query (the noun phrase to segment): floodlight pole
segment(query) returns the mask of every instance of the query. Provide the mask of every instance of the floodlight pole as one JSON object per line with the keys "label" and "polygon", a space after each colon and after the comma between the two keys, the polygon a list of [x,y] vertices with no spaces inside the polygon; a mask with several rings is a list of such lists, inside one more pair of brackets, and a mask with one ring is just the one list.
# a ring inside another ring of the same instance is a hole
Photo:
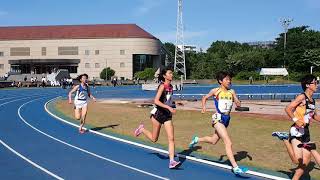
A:
{"label": "floodlight pole", "polygon": [[284,18],[280,19],[280,22],[282,26],[284,29],[284,59],[283,66],[285,69],[286,59],[286,50],[287,36],[288,28],[290,24],[293,20],[294,19],[288,18]]}
{"label": "floodlight pole", "polygon": [[184,80],[186,80],[186,65],[185,60],[184,41],[184,34],[183,20],[182,16],[183,10],[182,0],[178,0],[178,6],[177,21],[176,38],[175,51],[174,70],[175,72],[179,72],[184,76]]}

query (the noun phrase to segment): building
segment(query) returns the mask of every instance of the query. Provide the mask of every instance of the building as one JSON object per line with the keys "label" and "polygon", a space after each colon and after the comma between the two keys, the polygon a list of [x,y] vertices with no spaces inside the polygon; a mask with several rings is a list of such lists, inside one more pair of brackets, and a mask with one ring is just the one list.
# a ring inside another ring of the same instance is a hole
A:
{"label": "building", "polygon": [[258,41],[254,42],[249,42],[245,43],[256,48],[264,48],[268,49],[273,47],[275,45],[275,41]]}
{"label": "building", "polygon": [[[194,45],[184,45],[184,51],[187,52],[197,52],[197,47]],[[178,48],[181,49],[182,49],[182,45],[178,45]]]}
{"label": "building", "polygon": [[165,64],[164,59],[161,54],[162,52],[162,42],[158,39],[135,24],[100,24],[98,25],[70,25],[48,26],[34,26],[0,27],[0,76],[4,76],[6,73],[11,72],[25,74],[49,74],[53,71],[59,69],[68,69],[72,77],[76,77],[78,74],[87,73],[92,78],[94,77],[99,78],[100,73],[105,67],[109,67],[114,70],[117,77],[124,79],[132,79],[135,72],[144,70],[147,67],[156,68]]}
{"label": "building", "polygon": [[197,52],[197,47],[194,45],[184,45],[185,50],[184,48],[185,52]]}

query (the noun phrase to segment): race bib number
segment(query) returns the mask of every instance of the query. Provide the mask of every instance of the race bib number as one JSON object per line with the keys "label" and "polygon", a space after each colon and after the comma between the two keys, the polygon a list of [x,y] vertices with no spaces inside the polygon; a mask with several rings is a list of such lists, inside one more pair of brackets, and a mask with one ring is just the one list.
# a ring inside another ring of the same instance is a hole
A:
{"label": "race bib number", "polygon": [[157,110],[157,108],[155,106],[151,111],[150,113],[154,115],[155,115],[155,114]]}
{"label": "race bib number", "polygon": [[212,115],[212,124],[215,124],[221,120],[221,114],[220,113],[216,113]]}
{"label": "race bib number", "polygon": [[166,98],[168,102],[171,98],[171,94],[167,94],[166,97]]}
{"label": "race bib number", "polygon": [[219,100],[219,102],[218,107],[221,112],[227,112],[231,111],[233,103],[233,101],[229,100]]}
{"label": "race bib number", "polygon": [[305,133],[305,129],[302,127],[291,127],[290,132],[291,136],[298,137],[300,137],[304,135]]}

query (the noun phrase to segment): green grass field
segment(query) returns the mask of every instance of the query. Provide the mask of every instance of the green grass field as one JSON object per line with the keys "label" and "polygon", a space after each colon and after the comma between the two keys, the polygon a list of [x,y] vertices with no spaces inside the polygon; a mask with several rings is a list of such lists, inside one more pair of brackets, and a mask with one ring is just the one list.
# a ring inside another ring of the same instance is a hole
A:
{"label": "green grass field", "polygon": [[[234,113],[229,127],[228,131],[233,143],[234,153],[239,164],[259,169],[265,169],[277,172],[282,172],[279,174],[290,174],[295,166],[291,162],[284,146],[282,142],[271,136],[272,131],[283,131],[288,130],[291,124],[288,120],[269,118],[265,116],[253,115],[247,116],[243,113]],[[140,122],[144,123],[147,129],[151,128],[149,116],[150,108],[139,108],[135,105],[131,104],[113,104],[89,103],[89,112],[87,118],[87,123],[92,127],[98,127],[97,129],[102,132],[111,132],[126,136],[133,137],[133,132]],[[191,138],[195,133],[199,136],[212,135],[214,130],[211,126],[210,122],[210,113],[201,114],[199,111],[185,110],[178,110],[177,114],[173,117],[173,121],[175,129],[175,139],[176,145],[179,150],[186,150]],[[222,141],[215,145],[207,144],[199,144],[199,149],[195,153],[205,156],[211,157],[216,160],[226,161],[225,151]],[[56,109],[68,117],[73,118],[73,105],[68,104],[65,100],[61,100],[55,103]],[[319,166],[312,161],[309,166],[309,171],[305,177],[307,180],[310,176],[314,179],[320,179],[320,175]],[[319,124],[313,123],[310,130],[313,141],[317,142],[320,138]],[[158,143],[165,147],[167,143],[166,134],[162,128]],[[145,137],[141,136],[138,140],[147,141]]]}

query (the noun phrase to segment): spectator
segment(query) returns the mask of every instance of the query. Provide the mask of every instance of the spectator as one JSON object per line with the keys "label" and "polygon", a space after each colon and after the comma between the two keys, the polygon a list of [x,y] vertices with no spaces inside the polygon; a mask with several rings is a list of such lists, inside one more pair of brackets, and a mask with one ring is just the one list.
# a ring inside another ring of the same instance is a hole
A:
{"label": "spectator", "polygon": [[67,81],[66,83],[66,78],[63,78],[62,81],[62,88],[65,89],[66,89]]}
{"label": "spectator", "polygon": [[42,78],[41,82],[42,80],[41,86],[44,88],[46,85],[46,78],[44,77],[42,77]]}
{"label": "spectator", "polygon": [[69,85],[71,89],[73,86],[73,79],[71,77],[69,80]]}
{"label": "spectator", "polygon": [[5,82],[7,80],[9,75],[7,74],[9,73],[5,73],[4,78]]}
{"label": "spectator", "polygon": [[249,78],[249,84],[252,84],[253,82],[253,77],[251,75]]}
{"label": "spectator", "polygon": [[14,80],[11,85],[13,87],[17,86],[16,85],[16,82]]}
{"label": "spectator", "polygon": [[114,79],[110,82],[112,83],[114,87],[117,85],[117,79],[116,78],[112,78]]}

